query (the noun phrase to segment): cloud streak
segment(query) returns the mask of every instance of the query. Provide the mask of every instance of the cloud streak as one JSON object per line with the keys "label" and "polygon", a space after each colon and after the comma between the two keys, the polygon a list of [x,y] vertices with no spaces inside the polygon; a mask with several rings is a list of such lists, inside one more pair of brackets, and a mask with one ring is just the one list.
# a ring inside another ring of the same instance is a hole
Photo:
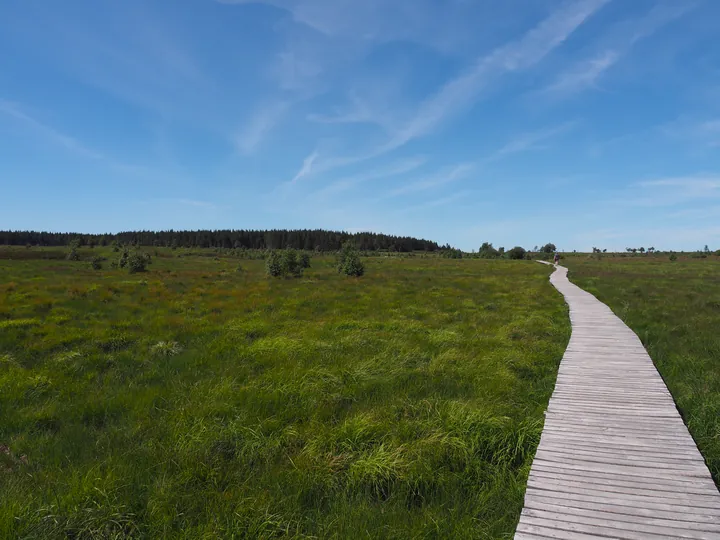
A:
{"label": "cloud streak", "polygon": [[447,82],[437,93],[422,104],[414,118],[380,149],[381,153],[396,149],[419,137],[430,133],[449,117],[462,111],[478,98],[478,93],[496,79],[506,74],[527,69],[537,64],[561,44],[581,25],[598,10],[606,4],[609,0],[583,0],[569,5],[553,14],[524,35],[520,40],[504,45],[491,53],[478,59],[472,68],[458,77]]}
{"label": "cloud streak", "polygon": [[589,88],[597,87],[598,80],[627,54],[636,43],[651,36],[668,24],[680,17],[693,7],[691,3],[682,5],[667,3],[659,3],[639,20],[628,20],[617,26],[614,32],[610,32],[609,42],[604,45],[600,51],[587,58],[580,60],[558,75],[555,80],[545,88],[543,92],[559,96],[565,96],[576,93]]}
{"label": "cloud streak", "polygon": [[46,139],[82,157],[99,160],[105,159],[104,155],[89,148],[73,137],[49,126],[43,123],[26,113],[18,104],[0,98],[0,112],[16,120],[21,122]]}
{"label": "cloud streak", "polygon": [[[469,107],[478,100],[483,90],[507,74],[519,72],[532,68],[559,46],[589,18],[610,0],[579,0],[558,10],[527,32],[519,39],[508,43],[477,59],[469,69],[447,82],[434,94],[423,101],[407,122],[397,125],[385,126],[391,133],[389,140],[362,154],[348,157],[324,157],[315,152],[311,154],[313,163],[312,170],[317,173],[375,158],[401,148],[414,140],[431,134],[443,124]],[[327,121],[377,121],[378,113],[362,109],[351,116],[318,117]],[[311,172],[304,164],[293,182]]]}
{"label": "cloud streak", "polygon": [[386,193],[382,198],[389,198],[433,189],[456,181],[466,177],[473,169],[475,165],[471,163],[462,163],[446,169],[424,179],[401,186]]}
{"label": "cloud streak", "polygon": [[571,130],[578,123],[574,122],[567,122],[560,125],[545,129],[522,134],[507,143],[483,161],[486,163],[490,163],[518,153],[524,152],[534,148],[538,148],[539,143],[555,137]]}
{"label": "cloud streak", "polygon": [[405,174],[417,169],[423,165],[426,160],[422,157],[418,157],[396,162],[387,167],[370,171],[366,173],[352,176],[340,179],[315,192],[311,197],[314,198],[322,198],[340,193],[346,191],[363,183],[380,179],[386,179]]}
{"label": "cloud streak", "polygon": [[249,155],[255,152],[272,130],[280,121],[289,108],[288,102],[276,102],[261,108],[255,114],[237,136],[235,141],[238,149],[242,154]]}
{"label": "cloud streak", "polygon": [[314,164],[318,157],[318,153],[319,152],[315,151],[304,159],[303,164],[300,170],[296,174],[293,178],[290,183],[294,184],[301,179],[309,175],[313,170]]}

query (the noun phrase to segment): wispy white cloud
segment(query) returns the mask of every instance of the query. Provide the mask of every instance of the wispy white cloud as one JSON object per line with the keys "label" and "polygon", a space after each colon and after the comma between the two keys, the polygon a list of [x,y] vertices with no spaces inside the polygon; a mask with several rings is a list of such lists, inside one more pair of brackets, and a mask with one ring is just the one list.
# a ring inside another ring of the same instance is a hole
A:
{"label": "wispy white cloud", "polygon": [[688,208],[668,213],[666,217],[678,219],[690,219],[694,220],[711,219],[717,219],[720,214],[720,206],[716,205],[712,205],[710,206],[704,206]]}
{"label": "wispy white cloud", "polygon": [[573,64],[558,75],[555,80],[545,88],[543,92],[559,96],[566,96],[590,88],[597,87],[598,80],[627,54],[637,42],[651,36],[665,26],[680,17],[694,6],[690,3],[677,3],[662,2],[657,4],[642,18],[629,20],[617,25],[614,30],[608,32],[606,38],[601,43],[600,50]]}
{"label": "wispy white cloud", "polygon": [[435,198],[420,204],[414,205],[401,209],[400,212],[405,213],[409,213],[427,210],[432,208],[436,208],[450,204],[460,200],[466,200],[476,192],[469,190],[462,190],[446,196],[438,198]]}
{"label": "wispy white cloud", "polygon": [[673,177],[642,181],[632,185],[616,199],[616,203],[623,205],[648,207],[675,206],[698,200],[706,201],[720,197],[720,175],[704,174],[697,175]]}
{"label": "wispy white cloud", "polygon": [[392,164],[387,167],[373,170],[360,174],[339,179],[331,183],[312,194],[309,198],[320,199],[325,198],[332,195],[336,195],[364,183],[375,180],[391,178],[408,173],[421,167],[427,160],[423,157],[417,157],[415,158],[401,160]]}
{"label": "wispy white cloud", "polygon": [[309,175],[313,170],[314,164],[318,157],[318,152],[314,151],[304,159],[303,164],[301,168],[296,174],[293,178],[290,183],[293,184],[299,180]]}
{"label": "wispy white cloud", "polygon": [[[606,4],[610,0],[582,0],[569,4],[556,11],[517,40],[512,41],[477,59],[470,69],[445,83],[435,94],[423,101],[408,121],[398,125],[385,126],[391,134],[389,140],[362,154],[349,157],[326,157],[314,154],[313,161],[317,161],[312,169],[317,173],[371,159],[396,150],[414,140],[432,133],[444,123],[472,105],[480,96],[483,89],[498,81],[503,75],[528,69],[536,65],[561,44],[585,21]],[[379,113],[362,109],[349,117],[334,117],[346,121],[350,119],[379,122]],[[303,166],[304,176],[310,172]]]}
{"label": "wispy white cloud", "polygon": [[541,143],[567,132],[571,130],[578,122],[566,122],[560,125],[536,131],[524,133],[517,136],[486,158],[482,163],[490,163],[507,157],[511,155],[542,147]]}
{"label": "wispy white cloud", "polygon": [[471,163],[462,163],[457,165],[447,168],[437,173],[422,179],[418,181],[412,182],[396,188],[386,193],[383,198],[393,197],[437,188],[466,177],[473,169],[475,165]]}
{"label": "wispy white cloud", "polygon": [[102,154],[91,149],[82,143],[77,139],[50,126],[40,121],[26,113],[20,105],[0,98],[0,112],[24,124],[40,135],[44,138],[76,154],[87,158],[100,160],[106,158]]}
{"label": "wispy white cloud", "polygon": [[51,44],[41,48],[41,58],[69,76],[114,98],[166,118],[181,119],[218,131],[228,131],[226,111],[219,112],[217,105],[224,96],[223,90],[202,67],[177,24],[177,19],[170,15],[156,13],[157,8],[146,3],[129,0],[121,5],[108,5],[103,9],[88,13],[87,18],[80,17],[67,10],[26,10],[14,18],[13,25],[22,39],[22,47],[33,47],[38,42]]}
{"label": "wispy white cloud", "polygon": [[288,102],[276,102],[260,108],[238,134],[235,142],[240,152],[247,155],[251,154],[256,151],[263,141],[282,118],[289,108]]}
{"label": "wispy white cloud", "polygon": [[504,45],[491,53],[478,59],[472,69],[446,83],[437,93],[422,104],[414,118],[387,143],[381,147],[381,151],[389,151],[401,147],[416,138],[430,133],[449,117],[463,110],[476,100],[480,91],[502,75],[527,69],[537,64],[561,44],[585,21],[609,1],[607,0],[582,0],[557,11],[523,36],[520,40]]}
{"label": "wispy white cloud", "polygon": [[603,74],[619,60],[620,54],[616,51],[605,51],[593,58],[582,61],[576,64],[559,76],[551,85],[546,88],[546,92],[557,94],[568,94],[580,91],[595,86],[598,79]]}
{"label": "wispy white cloud", "polygon": [[720,143],[720,119],[714,118],[703,118],[696,116],[681,116],[681,117],[658,127],[658,132],[666,137],[691,144],[693,149],[702,151],[704,149],[717,147]]}
{"label": "wispy white cloud", "polygon": [[308,114],[308,120],[315,122],[329,124],[373,124],[382,128],[387,132],[393,132],[396,128],[397,124],[397,120],[394,113],[387,106],[379,107],[375,104],[370,104],[366,100],[359,97],[356,92],[351,92],[349,106],[344,109],[335,109],[332,114]]}

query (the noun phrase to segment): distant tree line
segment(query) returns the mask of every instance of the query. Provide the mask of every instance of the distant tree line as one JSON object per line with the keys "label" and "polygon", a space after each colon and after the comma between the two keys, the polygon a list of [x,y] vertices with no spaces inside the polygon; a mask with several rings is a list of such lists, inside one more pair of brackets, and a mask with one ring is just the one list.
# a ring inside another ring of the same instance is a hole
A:
{"label": "distant tree line", "polygon": [[67,246],[74,242],[79,246],[103,246],[115,244],[141,246],[200,248],[271,249],[290,249],[325,251],[338,251],[344,243],[351,241],[360,251],[381,250],[400,252],[425,251],[438,251],[442,248],[434,241],[366,232],[352,234],[340,231],[312,230],[210,230],[182,231],[168,230],[166,231],[132,231],[108,234],[57,233],[29,231],[0,231],[0,245],[53,246]]}

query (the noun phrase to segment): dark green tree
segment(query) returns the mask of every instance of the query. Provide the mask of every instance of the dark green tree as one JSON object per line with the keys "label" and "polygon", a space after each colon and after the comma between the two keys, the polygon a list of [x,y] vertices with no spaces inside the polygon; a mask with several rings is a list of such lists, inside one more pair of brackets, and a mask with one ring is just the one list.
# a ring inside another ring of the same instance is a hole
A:
{"label": "dark green tree", "polygon": [[524,259],[526,254],[526,250],[520,246],[516,246],[507,252],[507,256],[509,259],[518,260]]}
{"label": "dark green tree", "polygon": [[337,258],[337,268],[338,272],[350,276],[359,277],[363,275],[365,270],[364,265],[361,260],[359,252],[356,246],[351,242],[346,242],[342,247]]}

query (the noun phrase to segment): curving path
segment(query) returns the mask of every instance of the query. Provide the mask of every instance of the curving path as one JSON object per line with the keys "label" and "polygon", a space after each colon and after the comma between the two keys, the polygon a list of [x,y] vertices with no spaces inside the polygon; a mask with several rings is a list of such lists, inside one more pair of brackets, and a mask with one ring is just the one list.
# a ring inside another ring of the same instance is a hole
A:
{"label": "curving path", "polygon": [[646,540],[675,538],[696,539],[720,539],[720,495],[704,462],[678,412],[670,394],[639,339],[607,306],[568,280],[566,267],[557,267],[549,280],[563,294],[570,309],[572,336],[560,365],[556,386],[549,404],[541,440],[531,468],[524,506],[515,536],[515,540],[564,539],[572,540],[609,539]]}

